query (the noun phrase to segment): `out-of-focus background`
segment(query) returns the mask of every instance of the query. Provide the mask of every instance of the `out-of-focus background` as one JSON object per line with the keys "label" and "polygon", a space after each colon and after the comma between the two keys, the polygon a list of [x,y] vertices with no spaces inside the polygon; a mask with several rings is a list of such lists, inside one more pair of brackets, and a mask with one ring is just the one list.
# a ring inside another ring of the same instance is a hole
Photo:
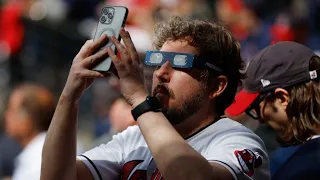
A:
{"label": "out-of-focus background", "polygon": [[[30,82],[41,84],[53,92],[57,101],[64,86],[72,60],[86,40],[93,37],[100,13],[101,8],[106,5],[118,5],[125,6],[130,10],[126,28],[130,33],[143,60],[145,51],[152,48],[152,36],[154,24],[160,21],[165,21],[172,15],[222,21],[233,33],[236,38],[241,42],[243,58],[247,60],[258,51],[274,41],[293,40],[306,45],[316,52],[320,52],[320,0],[0,0],[0,114],[3,115],[8,106],[8,98],[15,86],[21,83]],[[79,141],[79,153],[91,148],[96,145],[107,141],[115,133],[121,131],[130,125],[134,124],[130,112],[130,108],[123,100],[119,92],[116,78],[97,80],[93,85],[84,95],[81,100],[78,137]],[[264,137],[268,129],[250,121],[247,125],[263,137],[267,141],[270,136]],[[1,115],[0,135],[0,147],[9,147],[1,144],[1,140],[5,137],[5,123]],[[145,68],[149,85],[151,81],[152,69]],[[276,145],[273,140],[270,140],[269,149],[270,153]]]}

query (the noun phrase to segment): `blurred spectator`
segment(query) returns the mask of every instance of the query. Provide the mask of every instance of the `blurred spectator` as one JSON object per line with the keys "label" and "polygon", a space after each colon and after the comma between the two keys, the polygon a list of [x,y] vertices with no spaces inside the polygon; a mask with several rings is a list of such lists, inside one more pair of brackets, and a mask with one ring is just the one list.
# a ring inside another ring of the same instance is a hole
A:
{"label": "blurred spectator", "polygon": [[135,125],[136,123],[133,118],[131,114],[131,106],[122,98],[118,98],[112,105],[109,114],[110,118],[110,122],[112,126],[111,132],[121,132],[131,125]]}
{"label": "blurred spectator", "polygon": [[241,0],[217,0],[216,9],[218,19],[225,23],[233,33],[236,39],[240,41],[242,49],[242,55],[245,60],[251,57],[261,49],[269,45],[272,40],[269,31],[271,24],[271,22],[262,19],[261,9],[264,5],[264,1],[260,0],[255,1]]}
{"label": "blurred spectator", "polygon": [[108,113],[109,113],[109,119],[110,127],[109,131],[101,136],[93,143],[93,147],[97,146],[101,144],[104,144],[112,140],[112,136],[124,130],[128,127],[136,124],[131,114],[131,107],[124,99],[120,97],[115,100],[112,104]]}
{"label": "blurred spectator", "polygon": [[14,171],[12,179],[14,180],[25,179],[40,179],[41,156],[42,148],[45,138],[46,132],[50,124],[55,108],[54,96],[50,91],[38,85],[32,84],[22,84],[15,88],[10,96],[7,109],[5,113],[5,129],[7,134],[15,140],[23,147],[23,151],[16,158]]}
{"label": "blurred spectator", "polygon": [[[21,153],[16,158],[14,164],[14,170],[12,178],[13,180],[28,179],[40,179],[41,158],[42,148],[45,139],[46,133],[51,121],[55,108],[55,102],[54,95],[46,88],[36,84],[27,83],[16,86],[9,98],[8,106],[5,112],[5,130],[8,136],[14,139],[23,149]],[[82,147],[78,145],[77,150],[81,152],[78,154],[82,153]],[[10,148],[7,143],[6,148]],[[17,150],[12,149],[13,152]],[[14,148],[14,145],[10,146]]]}

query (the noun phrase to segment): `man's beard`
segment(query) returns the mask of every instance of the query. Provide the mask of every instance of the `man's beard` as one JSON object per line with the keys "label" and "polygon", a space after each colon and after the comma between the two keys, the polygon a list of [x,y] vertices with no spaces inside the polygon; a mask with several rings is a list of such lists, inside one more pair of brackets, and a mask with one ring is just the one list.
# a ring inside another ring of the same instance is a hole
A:
{"label": "man's beard", "polygon": [[204,90],[201,87],[201,90],[187,97],[187,99],[185,100],[180,108],[165,108],[163,109],[163,113],[172,125],[176,125],[182,123],[200,110],[201,105],[204,100],[205,94]]}

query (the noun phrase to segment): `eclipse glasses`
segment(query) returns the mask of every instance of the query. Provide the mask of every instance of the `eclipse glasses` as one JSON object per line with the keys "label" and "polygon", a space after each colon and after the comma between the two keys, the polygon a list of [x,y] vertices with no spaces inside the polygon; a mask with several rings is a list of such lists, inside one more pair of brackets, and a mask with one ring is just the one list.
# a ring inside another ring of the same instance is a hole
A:
{"label": "eclipse glasses", "polygon": [[198,56],[193,54],[179,53],[174,52],[154,51],[147,51],[146,54],[145,60],[145,64],[151,66],[160,66],[166,62],[167,61],[171,62],[170,63],[171,67],[180,68],[195,68],[202,69],[209,68],[218,72],[222,72],[223,71],[221,68],[214,65],[208,62],[207,62]]}

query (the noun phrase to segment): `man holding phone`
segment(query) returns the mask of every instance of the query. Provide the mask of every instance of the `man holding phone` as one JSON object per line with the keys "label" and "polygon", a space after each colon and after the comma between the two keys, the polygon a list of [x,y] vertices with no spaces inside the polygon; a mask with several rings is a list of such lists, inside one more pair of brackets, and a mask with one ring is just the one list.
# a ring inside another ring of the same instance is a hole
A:
{"label": "man holding phone", "polygon": [[[104,37],[95,42],[89,41],[83,46],[73,62],[67,82],[61,96],[47,136],[43,151],[42,173],[41,179],[180,179],[269,179],[269,160],[262,140],[248,129],[235,121],[225,118],[221,118],[226,108],[233,102],[236,91],[242,75],[239,71],[242,67],[243,62],[240,55],[240,45],[232,36],[230,32],[219,24],[196,20],[183,20],[175,16],[169,22],[159,24],[156,29],[156,35],[155,46],[158,51],[148,51],[146,55],[145,64],[157,67],[153,75],[152,96],[148,95],[144,82],[143,65],[139,60],[135,47],[132,42],[129,33],[122,29],[120,35],[124,42],[123,46],[115,37],[110,38],[120,54],[120,58],[110,49],[93,54],[108,38]],[[118,73],[122,95],[133,108],[132,114],[138,125],[129,128],[123,132],[114,136],[112,141],[95,148],[76,158],[75,150],[77,122],[77,113],[79,100],[84,91],[89,87],[95,78],[106,77],[99,72],[90,70],[95,64],[109,55]]]}

